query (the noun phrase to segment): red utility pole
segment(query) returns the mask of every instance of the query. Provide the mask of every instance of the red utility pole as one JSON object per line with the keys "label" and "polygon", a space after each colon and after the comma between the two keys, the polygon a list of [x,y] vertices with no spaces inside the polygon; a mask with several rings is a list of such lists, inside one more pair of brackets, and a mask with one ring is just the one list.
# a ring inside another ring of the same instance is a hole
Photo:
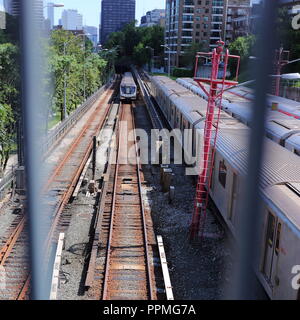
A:
{"label": "red utility pole", "polygon": [[[199,52],[196,57],[196,63],[194,80],[195,80],[208,96],[208,101],[204,133],[204,138],[202,158],[203,159],[197,184],[193,215],[192,219],[190,239],[193,240],[199,235],[200,229],[201,231],[200,237],[202,238],[204,230],[204,225],[206,217],[209,197],[209,191],[211,182],[213,165],[215,152],[215,148],[219,122],[222,98],[224,90],[230,87],[238,84],[237,79],[239,68],[240,60],[239,56],[230,55],[227,49],[224,50],[224,41],[217,41],[217,47],[211,53],[203,53]],[[212,65],[211,78],[202,78],[197,76],[198,72],[199,58],[210,58]],[[231,57],[237,60],[237,69],[235,81],[226,80],[228,62]],[[221,62],[223,62],[224,66],[221,77],[219,78],[220,69],[219,68]],[[211,147],[213,125],[215,128],[215,133],[212,148]],[[218,108],[217,120],[214,120],[215,108]],[[210,88],[208,92],[203,83],[209,84]],[[212,149],[211,158],[210,155]]]}

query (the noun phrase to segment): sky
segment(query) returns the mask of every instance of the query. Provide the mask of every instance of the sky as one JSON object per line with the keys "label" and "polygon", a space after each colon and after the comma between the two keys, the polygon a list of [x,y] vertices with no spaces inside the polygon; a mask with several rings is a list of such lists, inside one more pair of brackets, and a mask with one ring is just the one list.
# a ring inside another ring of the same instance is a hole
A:
{"label": "sky", "polygon": [[[45,5],[47,2],[62,3],[65,5],[65,9],[78,9],[79,13],[83,14],[83,24],[98,27],[99,25],[100,12],[101,4],[101,0],[43,0]],[[136,0],[136,18],[139,22],[142,15],[143,16],[147,11],[158,8],[159,9],[165,8],[165,0]],[[62,12],[64,8],[55,8],[55,24],[57,24]],[[0,0],[0,8],[3,1],[4,0]],[[46,15],[46,8],[45,10],[45,17]],[[253,0],[255,2],[259,0]]]}
{"label": "sky", "polygon": [[[101,0],[56,0],[52,0],[48,2],[63,3],[65,6],[65,8],[55,8],[55,23],[57,23],[59,17],[60,19],[63,9],[78,9],[79,13],[83,14],[83,21],[84,25],[86,25],[98,27],[99,25],[100,16]],[[136,18],[139,22],[142,15],[143,16],[147,11],[158,8],[165,8],[165,0],[136,0]],[[44,0],[44,4],[49,1]]]}

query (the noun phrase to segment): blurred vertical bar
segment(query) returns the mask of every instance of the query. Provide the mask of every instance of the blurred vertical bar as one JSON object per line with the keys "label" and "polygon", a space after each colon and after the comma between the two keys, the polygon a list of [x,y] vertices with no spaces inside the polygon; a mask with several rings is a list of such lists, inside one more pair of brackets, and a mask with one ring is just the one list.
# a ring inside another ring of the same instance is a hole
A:
{"label": "blurred vertical bar", "polygon": [[49,292],[46,272],[45,271],[43,249],[47,232],[45,225],[45,209],[42,205],[42,201],[41,192],[43,184],[42,177],[42,155],[41,148],[43,136],[43,119],[41,115],[45,102],[43,98],[43,65],[41,47],[42,21],[38,19],[36,0],[20,0],[21,22],[22,90],[22,114],[24,130],[24,140],[23,144],[25,160],[26,188],[26,211],[28,224],[29,242],[31,285],[31,299],[36,300],[45,299],[49,299]]}
{"label": "blurred vertical bar", "polygon": [[272,67],[277,40],[276,33],[276,25],[278,0],[265,0],[257,41],[256,53],[257,57],[254,77],[256,81],[254,105],[252,107],[253,112],[252,116],[251,133],[249,145],[247,172],[247,176],[244,197],[244,207],[241,211],[241,217],[239,229],[237,265],[232,299],[256,299],[257,282],[254,273],[254,265],[258,263],[259,255],[261,251],[260,233],[259,221],[261,221],[261,213],[260,192],[259,188],[260,182],[260,171],[263,163],[264,151],[264,145],[265,123],[267,108],[267,94],[270,88],[271,82]]}

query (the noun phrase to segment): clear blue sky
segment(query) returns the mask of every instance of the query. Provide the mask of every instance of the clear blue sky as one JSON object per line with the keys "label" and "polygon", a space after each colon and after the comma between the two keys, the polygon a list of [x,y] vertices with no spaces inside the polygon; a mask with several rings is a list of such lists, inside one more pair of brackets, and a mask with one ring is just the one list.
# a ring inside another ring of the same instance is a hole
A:
{"label": "clear blue sky", "polygon": [[[101,4],[101,0],[50,0],[44,0],[44,3],[50,2],[59,3],[63,3],[66,9],[78,9],[79,13],[83,14],[83,22],[84,24],[98,27],[99,23],[100,12]],[[139,22],[141,17],[147,11],[158,8],[165,8],[165,0],[136,0],[136,18]],[[63,8],[55,8],[55,24],[61,16]]]}

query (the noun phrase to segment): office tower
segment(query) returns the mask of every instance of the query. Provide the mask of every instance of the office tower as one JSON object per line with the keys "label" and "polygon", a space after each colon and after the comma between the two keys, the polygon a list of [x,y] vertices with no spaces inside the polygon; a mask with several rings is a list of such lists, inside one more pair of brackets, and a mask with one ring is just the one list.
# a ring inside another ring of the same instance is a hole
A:
{"label": "office tower", "polygon": [[51,3],[51,2],[47,4],[47,17],[50,23],[50,29],[53,29],[54,23],[54,3]]}
{"label": "office tower", "polygon": [[109,36],[112,32],[119,31],[125,25],[134,21],[135,21],[135,12],[136,0],[102,0],[101,15],[101,42],[102,44],[106,42]]}
{"label": "office tower", "polygon": [[141,18],[141,22],[140,26],[143,27],[147,27],[157,25],[164,26],[165,24],[165,9],[155,9],[147,12],[146,15]]}
{"label": "office tower", "polygon": [[[166,17],[165,40],[165,44],[170,48],[171,58],[171,67],[180,66],[180,60],[186,49],[193,43],[202,43],[204,50],[210,50],[216,46],[216,42],[221,39],[225,39],[226,13],[228,0],[166,0]],[[169,49],[166,48],[165,55],[166,64],[169,54]]]}
{"label": "office tower", "polygon": [[85,33],[86,33],[88,38],[90,39],[93,44],[94,47],[96,47],[98,42],[98,31],[97,27],[91,26],[84,26],[83,29]]}
{"label": "office tower", "polygon": [[77,12],[79,11],[72,9],[68,9],[70,10],[64,10],[62,14],[61,22],[63,29],[68,30],[82,30],[83,28],[83,17],[82,15]]}
{"label": "office tower", "polygon": [[225,39],[228,44],[233,41],[237,38],[249,35],[251,26],[251,0],[228,0],[227,16],[226,21],[226,35]]}

